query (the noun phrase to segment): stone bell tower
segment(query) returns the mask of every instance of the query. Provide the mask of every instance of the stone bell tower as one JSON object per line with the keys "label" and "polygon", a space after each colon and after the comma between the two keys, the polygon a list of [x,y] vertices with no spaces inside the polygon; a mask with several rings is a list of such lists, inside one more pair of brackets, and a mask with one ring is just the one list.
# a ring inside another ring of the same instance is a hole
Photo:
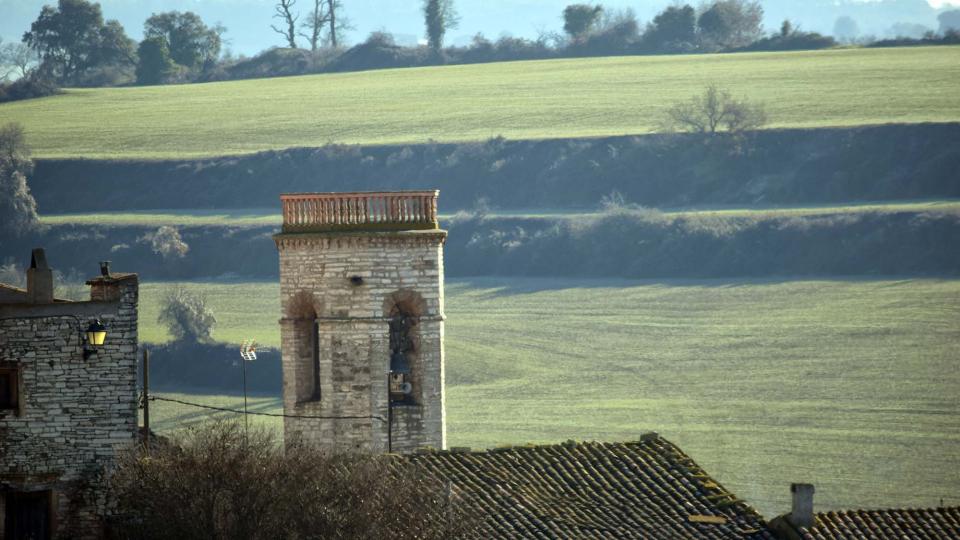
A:
{"label": "stone bell tower", "polygon": [[297,441],[338,451],[409,452],[421,447],[445,448],[443,248],[446,232],[437,228],[437,191],[282,194],[283,228],[274,238],[279,251],[282,317],[281,323],[284,413],[305,418],[284,418],[284,436],[287,444]]}

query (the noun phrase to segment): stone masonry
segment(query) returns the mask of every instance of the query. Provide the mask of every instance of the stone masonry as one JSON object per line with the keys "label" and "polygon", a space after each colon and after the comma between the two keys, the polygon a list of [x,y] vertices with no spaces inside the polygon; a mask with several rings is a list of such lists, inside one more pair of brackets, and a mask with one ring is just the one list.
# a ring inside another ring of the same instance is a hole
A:
{"label": "stone masonry", "polygon": [[[316,194],[322,203],[311,207],[314,216],[292,208],[293,203],[285,199],[284,231],[274,237],[279,250],[282,312],[281,323],[284,413],[312,418],[285,418],[284,434],[287,445],[297,440],[336,451],[409,452],[422,447],[445,448],[443,263],[442,246],[447,234],[435,227],[435,193],[427,192],[433,197],[422,197],[408,203],[402,194]],[[409,374],[405,375],[408,393],[401,402],[393,399],[388,380],[391,362],[390,320],[400,312],[410,316]],[[416,223],[409,221],[418,215],[422,218],[433,208],[432,218]],[[376,211],[376,198],[393,201]],[[298,211],[299,226],[293,227],[292,211]],[[309,206],[312,195],[303,195]]]}
{"label": "stone masonry", "polygon": [[[98,538],[103,536],[103,519],[107,511],[103,483],[119,449],[134,443],[137,425],[136,369],[138,280],[135,274],[112,274],[107,270],[91,281],[91,301],[74,302],[54,299],[52,277],[41,250],[35,250],[26,291],[7,286],[0,289],[0,376],[13,386],[5,389],[5,406],[0,408],[0,540],[9,534],[23,535],[26,520],[34,524],[28,526],[54,538]],[[95,349],[83,342],[84,331],[93,320],[100,320],[108,328],[105,344]],[[42,505],[24,510],[23,501],[42,501]],[[16,396],[11,400],[8,391],[12,389]],[[94,351],[84,358],[84,349]]]}

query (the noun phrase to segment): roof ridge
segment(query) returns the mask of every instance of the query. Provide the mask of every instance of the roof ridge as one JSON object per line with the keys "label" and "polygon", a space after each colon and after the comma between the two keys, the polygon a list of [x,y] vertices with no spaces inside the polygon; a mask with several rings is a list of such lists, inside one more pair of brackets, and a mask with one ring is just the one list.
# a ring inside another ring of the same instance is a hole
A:
{"label": "roof ridge", "polygon": [[0,288],[8,289],[13,290],[19,292],[25,293],[28,291],[24,288],[1,282],[0,283]]}
{"label": "roof ridge", "polygon": [[818,515],[834,513],[834,514],[856,512],[893,512],[916,511],[927,511],[950,510],[955,510],[960,511],[960,505],[944,505],[946,506],[923,507],[895,507],[873,508],[855,508],[825,511],[815,513]]}
{"label": "roof ridge", "polygon": [[600,447],[609,447],[621,445],[636,445],[653,446],[653,443],[664,443],[690,460],[692,459],[681,451],[675,444],[665,439],[656,432],[649,432],[641,435],[640,439],[620,441],[588,440],[578,440],[570,439],[561,442],[543,443],[530,442],[513,444],[504,444],[486,448],[473,448],[469,446],[453,446],[443,449],[428,447],[417,449],[416,454],[482,454],[497,453],[515,450],[532,450],[558,448],[573,449],[581,445]]}

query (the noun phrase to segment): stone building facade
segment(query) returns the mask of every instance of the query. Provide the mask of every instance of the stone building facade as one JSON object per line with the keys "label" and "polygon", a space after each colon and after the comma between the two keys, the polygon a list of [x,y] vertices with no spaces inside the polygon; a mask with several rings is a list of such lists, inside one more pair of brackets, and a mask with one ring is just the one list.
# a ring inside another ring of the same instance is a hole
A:
{"label": "stone building facade", "polygon": [[301,194],[283,195],[284,230],[274,237],[279,251],[282,313],[281,323],[284,412],[291,416],[284,419],[284,436],[288,444],[295,440],[340,451],[409,452],[424,447],[445,448],[443,249],[446,232],[439,229],[436,217],[436,192]]}
{"label": "stone building facade", "polygon": [[[54,299],[53,273],[46,263],[43,250],[34,250],[25,290],[0,284],[0,539],[29,538],[97,538],[103,536],[103,520],[107,510],[103,483],[119,449],[135,441],[137,426],[136,370],[138,283],[137,275],[111,273],[106,265],[99,276],[87,282],[91,287],[91,300],[76,302]],[[102,321],[107,333],[104,345],[95,348],[85,337],[93,321]]]}

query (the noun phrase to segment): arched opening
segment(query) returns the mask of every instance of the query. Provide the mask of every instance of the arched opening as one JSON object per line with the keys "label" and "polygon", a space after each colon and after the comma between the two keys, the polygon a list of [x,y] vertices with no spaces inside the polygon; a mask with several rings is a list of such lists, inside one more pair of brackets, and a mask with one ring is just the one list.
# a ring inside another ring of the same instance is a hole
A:
{"label": "arched opening", "polygon": [[300,291],[290,298],[287,308],[287,315],[293,322],[298,364],[297,402],[319,401],[321,397],[320,353],[318,310],[313,295],[306,291]]}
{"label": "arched opening", "polygon": [[387,296],[384,306],[384,314],[388,321],[389,349],[389,361],[388,390],[390,403],[397,405],[411,405],[420,403],[420,390],[421,368],[419,357],[419,320],[425,309],[425,302],[419,294],[410,290],[400,290]]}
{"label": "arched opening", "polygon": [[415,402],[413,391],[413,362],[416,349],[413,331],[418,322],[416,318],[400,309],[389,319],[390,373],[389,396],[392,403],[408,403]]}

